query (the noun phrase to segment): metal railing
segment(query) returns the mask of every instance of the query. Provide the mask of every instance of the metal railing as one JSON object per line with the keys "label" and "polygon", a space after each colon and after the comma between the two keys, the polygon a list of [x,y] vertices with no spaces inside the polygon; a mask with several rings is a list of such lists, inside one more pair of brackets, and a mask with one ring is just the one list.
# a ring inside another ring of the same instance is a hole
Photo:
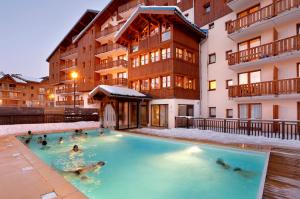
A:
{"label": "metal railing", "polygon": [[233,134],[252,136],[261,136],[271,138],[277,138],[291,140],[300,140],[300,121],[293,121],[271,120],[262,120],[240,119],[235,119],[213,118],[201,118],[179,117],[175,117],[175,128],[193,128],[203,130],[209,130],[217,132]]}

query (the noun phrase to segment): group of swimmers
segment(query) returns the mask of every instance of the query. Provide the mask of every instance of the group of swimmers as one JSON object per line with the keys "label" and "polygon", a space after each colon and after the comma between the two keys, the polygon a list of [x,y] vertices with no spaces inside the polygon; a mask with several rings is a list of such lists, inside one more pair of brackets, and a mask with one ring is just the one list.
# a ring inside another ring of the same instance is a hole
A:
{"label": "group of swimmers", "polygon": [[[239,167],[235,167],[234,166],[233,171],[239,174],[244,177],[248,178],[254,176],[255,174],[254,172],[248,171],[245,170]],[[230,170],[232,167],[222,159],[220,158],[219,157],[216,161],[216,163],[222,167],[223,168],[227,170]]]}

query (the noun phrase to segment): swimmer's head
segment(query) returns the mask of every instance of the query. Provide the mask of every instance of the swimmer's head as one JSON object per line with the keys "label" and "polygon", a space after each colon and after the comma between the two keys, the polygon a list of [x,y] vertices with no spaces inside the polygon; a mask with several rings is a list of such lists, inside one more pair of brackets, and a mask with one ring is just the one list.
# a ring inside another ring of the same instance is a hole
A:
{"label": "swimmer's head", "polygon": [[101,161],[97,162],[97,165],[102,166],[106,165],[105,164],[105,162],[104,161]]}
{"label": "swimmer's head", "polygon": [[29,129],[28,134],[29,135],[33,134],[32,133]]}
{"label": "swimmer's head", "polygon": [[45,141],[42,141],[42,145],[45,146],[47,145],[47,141],[43,140]]}
{"label": "swimmer's head", "polygon": [[74,153],[75,152],[79,151],[79,149],[78,145],[74,145],[73,148]]}

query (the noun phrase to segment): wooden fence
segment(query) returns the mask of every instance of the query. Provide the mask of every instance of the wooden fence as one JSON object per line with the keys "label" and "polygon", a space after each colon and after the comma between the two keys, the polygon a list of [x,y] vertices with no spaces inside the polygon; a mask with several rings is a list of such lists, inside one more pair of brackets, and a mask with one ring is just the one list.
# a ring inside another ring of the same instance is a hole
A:
{"label": "wooden fence", "polygon": [[26,124],[47,123],[55,123],[68,122],[89,121],[99,121],[99,116],[95,114],[44,114],[38,114],[36,115],[0,115],[0,125],[22,124]]}
{"label": "wooden fence", "polygon": [[300,140],[300,121],[291,121],[269,120],[257,120],[235,119],[231,119],[209,118],[198,118],[180,117],[176,117],[175,122],[176,128],[195,128],[203,130],[208,130],[225,133],[234,134],[246,135],[251,136],[262,136],[270,138],[278,138],[290,140]]}

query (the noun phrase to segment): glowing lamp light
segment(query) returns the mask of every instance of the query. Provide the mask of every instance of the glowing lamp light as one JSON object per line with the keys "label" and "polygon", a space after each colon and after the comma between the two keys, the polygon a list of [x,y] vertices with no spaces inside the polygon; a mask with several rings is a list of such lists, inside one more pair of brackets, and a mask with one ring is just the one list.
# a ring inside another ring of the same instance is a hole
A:
{"label": "glowing lamp light", "polygon": [[191,147],[186,150],[188,152],[186,153],[192,154],[202,152],[202,150],[197,146],[193,146]]}
{"label": "glowing lamp light", "polygon": [[123,137],[123,135],[119,134],[117,134],[116,137]]}
{"label": "glowing lamp light", "polygon": [[49,99],[54,99],[55,98],[54,94],[50,94],[49,97]]}
{"label": "glowing lamp light", "polygon": [[72,80],[73,79],[77,79],[78,77],[78,73],[74,71],[74,72],[71,73]]}

